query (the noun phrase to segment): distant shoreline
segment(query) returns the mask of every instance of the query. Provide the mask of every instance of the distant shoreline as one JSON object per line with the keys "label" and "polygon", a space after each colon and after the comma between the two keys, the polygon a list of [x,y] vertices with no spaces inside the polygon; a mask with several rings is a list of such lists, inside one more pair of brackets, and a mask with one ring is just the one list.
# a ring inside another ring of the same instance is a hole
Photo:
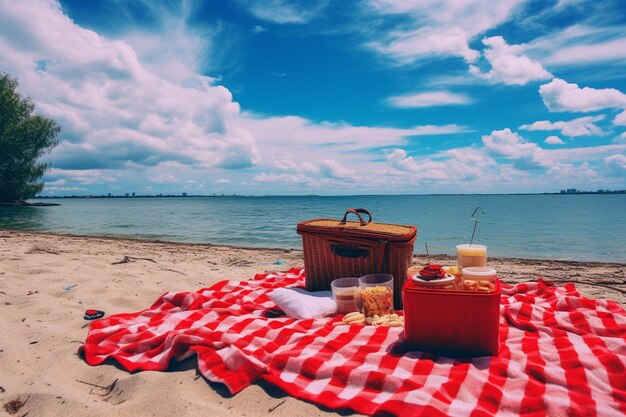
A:
{"label": "distant shoreline", "polygon": [[626,190],[577,191],[573,192],[556,192],[534,193],[457,193],[445,194],[441,193],[425,194],[365,194],[343,195],[253,195],[231,194],[195,195],[170,194],[148,195],[80,195],[58,196],[37,196],[32,199],[77,199],[86,198],[109,199],[157,198],[261,198],[280,198],[291,197],[295,198],[310,197],[322,198],[343,197],[358,197],[381,196],[473,196],[495,196],[504,195],[506,196],[517,195],[597,195],[626,194]]}

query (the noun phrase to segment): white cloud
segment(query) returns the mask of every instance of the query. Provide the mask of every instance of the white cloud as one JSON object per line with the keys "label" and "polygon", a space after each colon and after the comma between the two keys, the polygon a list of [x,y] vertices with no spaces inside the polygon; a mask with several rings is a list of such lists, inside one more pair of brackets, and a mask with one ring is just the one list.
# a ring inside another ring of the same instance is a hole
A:
{"label": "white cloud", "polygon": [[231,182],[230,179],[225,178],[221,178],[214,181],[214,183],[219,184],[227,184]]}
{"label": "white cloud", "polygon": [[506,0],[495,2],[487,0],[468,0],[464,1],[446,0],[442,1],[432,0],[419,1],[399,0],[370,0],[369,3],[373,11],[384,16],[403,14],[408,17],[409,22],[399,30],[392,30],[384,34],[378,34],[376,41],[369,45],[379,52],[390,56],[402,63],[412,62],[424,57],[441,56],[459,56],[467,62],[474,62],[479,56],[478,52],[470,48],[469,42],[477,35],[495,27],[509,19],[518,4],[522,2],[521,0]]}
{"label": "white cloud", "polygon": [[613,140],[614,143],[618,143],[618,144],[622,143],[626,144],[626,132],[623,132],[617,137]]}
{"label": "white cloud", "polygon": [[167,173],[152,175],[147,175],[147,178],[151,180],[153,182],[159,184],[177,184],[182,183],[181,179],[174,175],[168,172]]}
{"label": "white cloud", "polygon": [[545,143],[547,144],[556,145],[560,145],[565,144],[565,142],[557,136],[549,136],[545,139]]}
{"label": "white cloud", "polygon": [[274,173],[260,173],[254,177],[254,181],[264,183],[278,183],[301,184],[306,184],[310,186],[316,186],[316,183],[312,181],[312,179],[302,174]]}
{"label": "white cloud", "polygon": [[542,85],[539,90],[541,96],[545,105],[550,111],[559,112],[569,111],[572,112],[588,112],[611,108],[620,108],[626,106],[626,95],[620,91],[612,88],[598,89],[588,87],[580,88],[576,83],[569,83],[559,78],[555,78],[549,83]]}
{"label": "white cloud", "polygon": [[63,179],[65,184],[69,179],[82,185],[104,184],[107,183],[115,183],[117,180],[113,176],[107,175],[102,171],[97,169],[73,170],[64,170],[52,168],[46,173],[45,179],[48,181],[55,182]]}
{"label": "white cloud", "polygon": [[333,160],[323,160],[319,162],[320,171],[324,177],[331,178],[339,179],[348,178],[352,178],[356,176],[356,172],[341,165],[337,161]]}
{"label": "white cloud", "polygon": [[460,104],[468,104],[471,102],[470,98],[464,95],[460,94],[451,93],[447,91],[436,91],[434,92],[426,92],[400,96],[396,96],[388,98],[388,102],[394,107],[403,108],[415,108]]}
{"label": "white cloud", "polygon": [[562,185],[571,186],[571,184],[594,184],[599,176],[597,171],[590,167],[589,163],[585,162],[578,164],[556,163],[548,169],[547,174],[553,185]]}
{"label": "white cloud", "polygon": [[260,33],[265,32],[268,30],[263,27],[259,25],[255,25],[252,30],[253,33]]}
{"label": "white cloud", "polygon": [[626,144],[611,144],[609,145],[592,146],[586,147],[566,148],[562,148],[550,150],[544,150],[545,154],[553,161],[572,164],[584,162],[597,162],[608,156],[618,153],[622,153],[626,152]]}
{"label": "white cloud", "polygon": [[285,0],[266,0],[262,1],[248,0],[239,0],[239,3],[243,6],[254,16],[259,19],[273,23],[280,24],[305,24],[319,16],[328,3],[328,0],[319,0],[299,3]]}
{"label": "white cloud", "polygon": [[600,26],[592,26],[581,24],[574,24],[562,30],[549,33],[537,38],[528,44],[528,49],[537,55],[542,57],[542,63],[552,66],[569,66],[596,65],[601,62],[622,61],[626,59],[626,40],[622,26],[608,26],[604,24]]}
{"label": "white cloud", "polygon": [[528,125],[524,125],[520,126],[520,129],[532,131],[541,131],[560,130],[563,135],[571,137],[588,136],[600,136],[605,134],[594,122],[604,120],[606,116],[600,115],[598,116],[593,116],[583,117],[567,121],[549,122],[551,121],[538,121]]}
{"label": "white cloud", "polygon": [[[155,70],[149,58],[140,61],[139,54],[151,55],[149,51],[140,53],[127,41],[109,39],[77,25],[65,15],[57,1],[41,1],[0,4],[2,18],[11,24],[0,25],[0,67],[19,78],[21,90],[35,101],[37,108],[61,123],[60,145],[50,155],[56,167],[69,169],[96,167],[100,169],[128,166],[139,169],[168,161],[180,161],[190,166],[231,168],[236,169],[255,165],[261,160],[254,136],[230,123],[239,115],[239,107],[226,88],[214,85],[212,78],[196,75],[192,68],[184,71]],[[171,44],[191,43],[190,51],[197,46],[175,25]],[[195,59],[182,50],[176,55],[165,48],[164,54],[186,65]],[[44,60],[44,68],[35,64]]]}
{"label": "white cloud", "polygon": [[626,126],[626,110],[615,116],[615,117],[613,120],[613,124],[615,125],[622,126]]}
{"label": "white cloud", "polygon": [[[456,125],[425,125],[402,129],[402,128],[357,126],[346,123],[323,122],[318,124],[302,117],[292,116],[262,118],[249,114],[237,121],[241,127],[252,134],[265,149],[271,148],[268,154],[279,156],[298,153],[301,149],[306,151],[308,160],[323,159],[325,157],[314,158],[316,149],[319,149],[323,156],[331,150],[338,152],[352,151],[382,146],[404,144],[410,136],[438,135],[466,132],[466,128]],[[289,143],[288,150],[283,144]]]}
{"label": "white cloud", "polygon": [[590,44],[586,44],[571,46],[557,50],[544,61],[547,63],[557,65],[567,65],[596,64],[599,62],[622,60],[626,60],[626,38],[621,38],[608,41]]}
{"label": "white cloud", "polygon": [[[203,62],[202,56],[213,49],[212,40],[219,31],[218,29],[208,29],[208,26],[188,25],[187,22],[196,10],[200,3],[182,2],[167,6],[160,2],[140,1],[140,6],[154,19],[158,22],[159,29],[142,30],[133,25],[124,36],[124,42],[129,44],[137,55],[141,65],[151,72],[171,81],[179,83],[195,77],[203,69],[206,73],[206,68],[201,68],[199,64]],[[127,2],[122,0],[114,4],[121,14],[126,13]]]}
{"label": "white cloud", "polygon": [[[405,150],[397,148],[387,155],[388,164],[395,170],[399,171],[399,174],[390,173],[393,175],[406,176],[408,172],[411,180],[420,181],[435,181],[449,184],[454,183],[460,184],[465,181],[472,181],[477,179],[491,167],[496,165],[492,158],[491,158],[481,150],[471,148],[455,149],[444,152],[440,155],[432,155],[423,159],[417,160],[412,156],[408,156]],[[431,159],[436,157],[437,160]]]}
{"label": "white cloud", "polygon": [[604,163],[610,174],[610,175],[621,176],[626,176],[626,155],[620,154],[616,154],[608,157],[604,158]]}
{"label": "white cloud", "polygon": [[253,179],[257,182],[266,183],[275,183],[300,184],[315,188],[323,186],[334,187],[351,185],[357,175],[356,171],[345,166],[333,159],[325,159],[318,162],[317,164],[309,162],[299,162],[287,157],[281,158],[273,158],[271,162],[271,168],[278,170],[282,172],[264,172],[256,175]]}
{"label": "white cloud", "polygon": [[524,1],[518,0],[505,0],[497,2],[486,0],[467,0],[463,1],[451,0],[370,0],[369,3],[374,10],[384,15],[393,14],[409,14],[417,24],[422,25],[430,24],[434,27],[457,27],[461,29],[472,37],[487,30],[495,27],[509,19],[517,5]]}
{"label": "white cloud", "polygon": [[530,169],[543,168],[551,166],[552,162],[546,152],[536,144],[525,141],[520,135],[507,128],[506,129],[494,131],[489,135],[483,135],[482,139],[485,149],[492,154],[496,156],[501,156],[513,161],[514,165],[519,169]]}
{"label": "white cloud", "polygon": [[407,152],[402,149],[394,149],[393,152],[387,155],[387,159],[390,165],[395,168],[402,171],[418,171],[419,167],[412,156],[407,156]]}
{"label": "white cloud", "polygon": [[492,68],[486,73],[481,72],[477,66],[470,66],[470,72],[477,76],[487,80],[504,83],[510,85],[523,85],[533,81],[547,79],[552,77],[551,73],[544,69],[540,63],[523,54],[524,48],[519,45],[510,45],[500,36],[485,38],[481,42],[487,47],[484,51],[484,55]]}
{"label": "white cloud", "polygon": [[391,56],[398,61],[402,63],[407,63],[415,61],[421,57],[452,56],[458,56],[463,58],[468,62],[473,62],[478,58],[479,54],[468,46],[468,39],[465,31],[458,28],[440,28],[426,27],[409,32],[398,34],[393,34],[392,39],[384,43],[378,42],[374,42],[369,45],[377,51]]}

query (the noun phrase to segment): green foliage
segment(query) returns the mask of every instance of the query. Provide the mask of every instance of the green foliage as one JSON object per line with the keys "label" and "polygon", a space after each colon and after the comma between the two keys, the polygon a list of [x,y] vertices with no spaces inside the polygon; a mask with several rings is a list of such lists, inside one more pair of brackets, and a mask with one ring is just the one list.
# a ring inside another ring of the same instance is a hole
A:
{"label": "green foliage", "polygon": [[49,167],[49,164],[38,162],[39,158],[53,149],[58,143],[57,136],[60,131],[58,124],[53,120],[41,115],[32,115],[35,106],[28,97],[22,98],[17,90],[18,81],[7,74],[0,72],[0,202],[12,202],[33,197],[43,189],[43,183],[39,181]]}

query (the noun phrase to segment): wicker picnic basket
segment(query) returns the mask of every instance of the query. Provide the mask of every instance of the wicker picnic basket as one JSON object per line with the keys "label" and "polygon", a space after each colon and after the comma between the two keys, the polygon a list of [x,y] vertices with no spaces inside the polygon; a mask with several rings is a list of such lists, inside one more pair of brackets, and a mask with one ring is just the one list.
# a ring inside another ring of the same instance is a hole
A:
{"label": "wicker picnic basket", "polygon": [[[303,221],[297,224],[297,233],[302,235],[307,291],[329,290],[332,281],[341,277],[358,277],[372,273],[388,273],[394,276],[394,308],[402,310],[402,287],[412,260],[413,246],[417,233],[416,226],[411,226],[372,222],[371,213],[364,208],[347,209],[342,220],[321,218]],[[348,214],[355,214],[359,221],[347,221]],[[369,217],[366,222],[360,214],[365,214]]]}

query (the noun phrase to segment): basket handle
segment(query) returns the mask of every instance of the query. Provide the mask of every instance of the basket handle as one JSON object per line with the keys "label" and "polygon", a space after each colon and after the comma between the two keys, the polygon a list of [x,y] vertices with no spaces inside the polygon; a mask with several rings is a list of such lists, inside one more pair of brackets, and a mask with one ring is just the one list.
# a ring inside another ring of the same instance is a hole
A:
{"label": "basket handle", "polygon": [[367,258],[369,255],[369,250],[364,248],[354,248],[344,247],[337,243],[333,243],[330,245],[331,253],[337,256],[351,258],[360,258],[358,257]]}
{"label": "basket handle", "polygon": [[[351,213],[355,214],[358,218],[361,226],[364,226],[368,224],[372,221],[372,217],[370,212],[366,209],[362,208],[351,208],[346,211],[346,212],[340,224],[346,224],[346,220],[349,213]],[[363,218],[359,213],[367,214],[369,216],[367,223]]]}

